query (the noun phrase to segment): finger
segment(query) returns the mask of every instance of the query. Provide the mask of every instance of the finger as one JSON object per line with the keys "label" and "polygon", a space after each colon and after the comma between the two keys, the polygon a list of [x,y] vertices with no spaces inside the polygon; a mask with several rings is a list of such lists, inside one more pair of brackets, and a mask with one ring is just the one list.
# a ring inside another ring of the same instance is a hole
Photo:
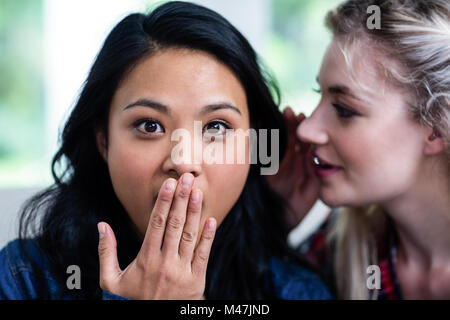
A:
{"label": "finger", "polygon": [[315,180],[319,181],[318,180],[314,172],[313,164],[313,160],[314,156],[312,150],[312,146],[313,145],[309,144],[306,149],[307,149],[304,154],[303,157],[303,169],[306,176],[308,176],[308,178],[312,179],[316,178]]}
{"label": "finger", "polygon": [[296,120],[294,119],[294,122],[291,122],[287,124],[288,143],[288,147],[285,155],[285,159],[292,159],[297,151],[297,147],[296,145],[298,144],[297,131],[298,124],[295,122]]}
{"label": "finger", "polygon": [[288,120],[295,119],[295,114],[291,107],[289,106],[288,106],[283,110],[283,114],[285,118],[286,119]]}
{"label": "finger", "polygon": [[295,137],[295,142],[296,146],[295,148],[297,153],[301,151],[305,148],[305,143],[304,143],[299,139],[299,135],[298,134],[301,123],[306,119],[306,117],[302,112],[296,119],[296,123],[295,128],[293,134]]}
{"label": "finger", "polygon": [[305,114],[301,113],[297,116],[297,123],[299,124],[307,118]]}
{"label": "finger", "polygon": [[295,153],[300,153],[301,149],[299,148],[301,148],[301,144],[300,142],[296,142],[295,145]]}
{"label": "finger", "polygon": [[[298,139],[299,149],[300,147],[299,152],[302,156],[306,158],[309,157],[311,158],[311,162],[312,160],[312,144],[304,142]],[[303,159],[302,161],[304,161]]]}
{"label": "finger", "polygon": [[160,190],[150,217],[149,222],[141,249],[144,255],[156,252],[160,252],[162,245],[168,216],[173,200],[174,192],[178,182],[172,178],[168,178],[163,184]]}
{"label": "finger", "polygon": [[216,230],[216,220],[213,218],[209,218],[206,222],[198,245],[195,251],[192,263],[192,273],[198,276],[202,276],[206,274],[206,271],[210,253]]}
{"label": "finger", "polygon": [[117,245],[115,236],[113,231],[106,222],[101,222],[97,225],[99,233],[99,240],[98,249],[100,268],[100,287],[104,290],[110,291],[112,289],[109,289],[114,281],[117,279],[121,272],[117,256]]}
{"label": "finger", "polygon": [[186,221],[179,246],[179,251],[180,257],[186,261],[191,262],[197,239],[200,220],[201,215],[202,201],[203,196],[201,191],[198,189],[196,189],[191,192],[190,200],[188,205]]}
{"label": "finger", "polygon": [[191,173],[184,173],[182,176],[176,190],[172,206],[168,217],[162,248],[163,254],[178,255],[180,241],[185,223],[188,204],[194,177]]}
{"label": "finger", "polygon": [[288,130],[292,130],[293,126],[295,128],[298,124],[297,117],[291,107],[287,107],[283,112],[283,116],[285,120]]}
{"label": "finger", "polygon": [[303,144],[303,148],[307,150],[301,150],[301,153],[299,155],[299,160],[298,167],[301,172],[301,178],[299,184],[300,191],[309,186],[307,185],[314,185],[318,180],[315,174],[314,175],[314,170],[312,166],[313,160],[312,150],[310,144]]}

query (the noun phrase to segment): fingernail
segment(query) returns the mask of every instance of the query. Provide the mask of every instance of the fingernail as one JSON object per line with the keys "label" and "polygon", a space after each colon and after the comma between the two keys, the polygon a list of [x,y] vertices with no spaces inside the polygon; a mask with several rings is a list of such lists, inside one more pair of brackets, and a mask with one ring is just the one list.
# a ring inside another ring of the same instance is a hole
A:
{"label": "fingernail", "polygon": [[176,186],[175,181],[174,181],[171,179],[167,181],[165,185],[165,190],[168,192],[172,192],[174,191]]}
{"label": "fingernail", "polygon": [[200,199],[200,191],[197,189],[196,189],[192,191],[191,197],[191,201],[194,203],[198,203]]}
{"label": "fingernail", "polygon": [[105,225],[102,223],[98,223],[98,225],[99,239],[103,239],[105,237],[106,231]]}
{"label": "fingernail", "polygon": [[190,187],[192,182],[194,178],[192,175],[193,174],[186,174],[184,175],[183,176],[182,181],[182,185],[184,188],[188,188]]}
{"label": "fingernail", "polygon": [[209,231],[213,231],[216,225],[216,220],[214,219],[209,219],[207,224],[207,228]]}

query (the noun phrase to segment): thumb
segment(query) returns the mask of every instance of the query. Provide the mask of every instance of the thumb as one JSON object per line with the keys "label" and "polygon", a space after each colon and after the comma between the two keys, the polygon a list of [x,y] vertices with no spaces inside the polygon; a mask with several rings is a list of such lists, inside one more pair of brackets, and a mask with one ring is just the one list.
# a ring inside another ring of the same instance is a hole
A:
{"label": "thumb", "polygon": [[99,235],[99,240],[98,249],[100,268],[100,287],[104,290],[110,291],[110,288],[114,280],[119,276],[121,272],[117,257],[117,245],[115,236],[113,231],[109,225],[105,222],[101,222],[97,224]]}
{"label": "thumb", "polygon": [[297,123],[296,115],[295,114],[291,107],[287,107],[283,112],[283,116],[285,120],[285,122],[288,128],[296,127]]}
{"label": "thumb", "polygon": [[297,117],[297,118],[298,123],[300,123],[304,120],[306,119],[306,115],[304,113],[300,113]]}

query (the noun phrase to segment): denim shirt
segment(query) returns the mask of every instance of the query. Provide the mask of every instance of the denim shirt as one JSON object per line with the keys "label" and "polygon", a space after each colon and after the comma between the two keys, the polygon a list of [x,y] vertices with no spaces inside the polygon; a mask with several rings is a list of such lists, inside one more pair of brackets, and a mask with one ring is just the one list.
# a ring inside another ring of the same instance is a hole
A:
{"label": "denim shirt", "polygon": [[[13,300],[38,299],[36,284],[36,275],[29,262],[25,259],[20,247],[18,239],[8,243],[0,252],[0,300]],[[280,299],[295,300],[307,300],[332,299],[331,295],[328,289],[321,281],[318,276],[298,266],[286,263],[278,259],[271,259],[272,280],[276,296]],[[44,272],[44,276],[50,290],[49,294],[50,298],[55,298],[61,284],[54,279],[50,273],[48,265],[45,259],[37,248],[34,240],[30,239],[24,241],[25,246],[32,258]],[[128,300],[128,299],[103,290],[102,295],[102,300]],[[72,296],[68,296],[59,299],[71,300],[76,298],[76,293]]]}

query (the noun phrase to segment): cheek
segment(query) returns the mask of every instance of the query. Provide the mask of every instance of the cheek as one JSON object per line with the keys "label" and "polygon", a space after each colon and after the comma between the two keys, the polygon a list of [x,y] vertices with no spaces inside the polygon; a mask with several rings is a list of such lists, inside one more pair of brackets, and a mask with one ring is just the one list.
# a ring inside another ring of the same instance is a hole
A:
{"label": "cheek", "polygon": [[[249,145],[250,140],[244,131],[238,131],[233,135],[228,137],[223,144],[211,144],[204,149],[217,147],[220,155],[213,164],[203,164],[203,173],[206,178],[207,184],[203,191],[205,193],[206,205],[202,213],[202,224],[209,217],[214,217],[217,221],[219,225],[227,215],[238,199],[245,185],[250,168]],[[212,154],[214,152],[205,152],[205,154]]]}
{"label": "cheek", "polygon": [[113,187],[116,194],[119,200],[140,232],[145,235],[149,208],[151,206],[152,196],[151,182],[157,166],[154,151],[151,155],[148,148],[141,148],[138,144],[123,140],[112,140],[108,154],[108,165]]}
{"label": "cheek", "polygon": [[397,123],[383,123],[383,125],[367,125],[349,132],[334,140],[335,149],[345,168],[344,175],[345,183],[340,187],[343,191],[347,190],[356,200],[371,196],[367,201],[381,201],[386,198],[391,198],[406,191],[413,183],[418,170],[421,152],[420,139],[417,135],[417,130]]}
{"label": "cheek", "polygon": [[420,160],[422,152],[421,139],[415,131],[408,130],[397,127],[393,124],[392,126],[382,128],[374,132],[370,133],[365,142],[365,146],[360,146],[364,155],[363,160],[375,168],[385,171],[397,172],[397,175],[412,174],[416,169],[416,167]]}
{"label": "cheek", "polygon": [[236,202],[241,194],[248,176],[249,168],[248,164],[244,165],[234,164],[235,165],[226,164],[221,165],[213,165],[209,166],[205,169],[207,176],[208,183],[206,192],[204,191],[207,206],[202,213],[202,220],[204,221],[209,217],[215,217],[219,225],[229,212]]}

